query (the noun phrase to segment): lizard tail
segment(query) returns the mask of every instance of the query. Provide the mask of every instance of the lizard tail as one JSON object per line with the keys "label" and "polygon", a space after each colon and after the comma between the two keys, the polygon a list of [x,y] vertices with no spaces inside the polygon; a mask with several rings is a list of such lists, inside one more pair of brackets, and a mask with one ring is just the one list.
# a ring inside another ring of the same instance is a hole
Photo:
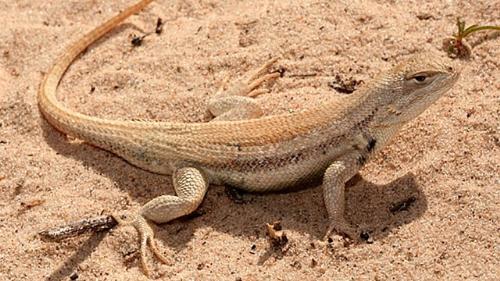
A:
{"label": "lizard tail", "polygon": [[142,0],[129,7],[93,30],[86,34],[80,39],[67,48],[63,54],[59,57],[46,74],[42,82],[37,95],[39,108],[46,119],[55,127],[62,132],[84,140],[86,140],[95,133],[106,131],[107,127],[111,131],[117,132],[123,121],[113,120],[107,120],[78,113],[66,107],[58,101],[56,96],[57,88],[63,75],[78,55],[93,43],[131,15],[139,11],[154,0]]}

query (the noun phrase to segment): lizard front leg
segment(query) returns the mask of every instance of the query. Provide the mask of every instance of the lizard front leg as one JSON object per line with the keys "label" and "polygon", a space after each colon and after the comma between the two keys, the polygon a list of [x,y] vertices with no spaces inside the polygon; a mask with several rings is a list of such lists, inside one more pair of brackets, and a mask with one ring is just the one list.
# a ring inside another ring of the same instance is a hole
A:
{"label": "lizard front leg", "polygon": [[177,196],[167,195],[159,196],[151,200],[143,206],[140,212],[129,221],[125,222],[115,216],[115,218],[120,224],[134,226],[138,233],[140,238],[140,257],[142,267],[146,275],[150,276],[150,271],[146,263],[146,250],[148,246],[157,258],[164,263],[168,263],[168,259],[163,256],[158,249],[154,237],[154,233],[147,221],[151,221],[157,223],[164,223],[188,214],[196,210],[203,200],[208,188],[208,181],[200,170],[192,167],[178,168],[172,175],[174,188]]}
{"label": "lizard front leg", "polygon": [[358,151],[354,151],[341,157],[330,165],[325,172],[323,180],[323,193],[325,205],[329,216],[329,225],[324,239],[327,239],[334,230],[340,233],[348,236],[353,239],[357,238],[356,231],[344,217],[345,211],[345,185],[347,181],[357,174],[358,171],[365,160],[363,155]]}
{"label": "lizard front leg", "polygon": [[263,112],[261,108],[253,98],[268,91],[267,89],[255,89],[263,83],[269,80],[274,79],[280,76],[278,72],[272,73],[268,73],[269,69],[278,59],[274,58],[266,62],[265,64],[258,68],[250,71],[241,78],[233,82],[225,89],[227,82],[227,78],[223,81],[221,86],[213,98],[211,98],[208,104],[208,109],[215,118],[211,121],[231,121],[257,118],[262,116]]}

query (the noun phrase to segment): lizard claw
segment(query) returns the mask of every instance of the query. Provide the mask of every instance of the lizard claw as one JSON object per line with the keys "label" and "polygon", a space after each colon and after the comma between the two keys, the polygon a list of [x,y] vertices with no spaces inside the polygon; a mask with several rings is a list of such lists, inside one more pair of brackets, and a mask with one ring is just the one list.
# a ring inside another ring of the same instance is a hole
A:
{"label": "lizard claw", "polygon": [[134,227],[137,231],[139,235],[140,241],[140,258],[141,266],[146,276],[150,277],[151,272],[146,262],[146,251],[149,245],[151,251],[158,260],[165,264],[169,264],[172,262],[162,254],[159,249],[154,238],[154,234],[153,230],[144,217],[138,214],[135,218],[130,221],[126,222],[120,219],[117,219],[120,225],[129,225]]}
{"label": "lizard claw", "polygon": [[249,75],[248,81],[252,81],[264,75],[270,68],[270,67],[278,61],[278,58],[276,57],[272,58],[267,61],[260,67],[248,73]]}
{"label": "lizard claw", "polygon": [[325,242],[329,239],[333,232],[335,232],[339,234],[340,235],[345,236],[352,240],[356,239],[358,235],[356,229],[354,228],[347,222],[342,218],[337,218],[339,219],[331,220],[331,221],[328,227],[325,235],[323,239]]}
{"label": "lizard claw", "polygon": [[280,77],[281,74],[277,72],[269,73],[268,72],[271,66],[278,61],[278,57],[276,57],[269,60],[260,67],[253,71],[249,73],[248,81],[246,81],[248,94],[247,95],[251,97],[255,97],[261,94],[263,92],[258,90],[253,90],[266,81],[274,79]]}
{"label": "lizard claw", "polygon": [[225,95],[230,96],[242,96],[255,97],[268,91],[265,89],[255,89],[263,83],[270,80],[278,78],[281,74],[277,72],[268,73],[270,68],[279,58],[274,58],[269,60],[260,67],[256,69],[249,72],[241,78],[235,81],[229,86],[227,77],[221,84],[221,86],[217,92],[219,94],[223,92],[226,85],[228,90],[226,91]]}

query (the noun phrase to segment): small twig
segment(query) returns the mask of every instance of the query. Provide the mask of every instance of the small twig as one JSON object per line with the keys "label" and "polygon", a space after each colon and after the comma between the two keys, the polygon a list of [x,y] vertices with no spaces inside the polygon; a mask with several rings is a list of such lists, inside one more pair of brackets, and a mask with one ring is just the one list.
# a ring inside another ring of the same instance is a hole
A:
{"label": "small twig", "polygon": [[352,78],[352,77],[347,80],[343,80],[340,76],[341,75],[337,74],[334,79],[334,80],[328,83],[328,86],[332,88],[338,92],[344,94],[350,94],[354,92],[357,88],[364,81],[360,80],[356,80]]}
{"label": "small twig", "polygon": [[284,231],[283,232],[280,220],[275,222],[270,224],[271,223],[266,223],[266,226],[267,234],[273,247],[283,249],[284,247],[288,242],[288,238]]}
{"label": "small twig", "polygon": [[412,196],[404,200],[400,201],[396,203],[391,207],[390,208],[390,212],[394,214],[398,212],[404,211],[408,210],[411,205],[415,202],[416,202],[417,198],[414,196]]}
{"label": "small twig", "polygon": [[161,34],[163,30],[163,26],[164,24],[162,20],[162,18],[158,17],[155,30],[155,33],[159,35],[160,34]]}
{"label": "small twig", "polygon": [[77,221],[71,223],[66,225],[57,227],[43,231],[39,232],[39,234],[43,239],[52,240],[60,240],[71,237],[77,236],[87,232],[96,232],[105,231],[115,227],[118,223],[112,216],[108,215],[109,216],[102,216],[84,219]]}
{"label": "small twig", "polygon": [[310,77],[314,77],[318,75],[318,73],[305,73],[303,74],[289,74],[288,77],[297,77],[301,78]]}
{"label": "small twig", "polygon": [[[142,45],[144,39],[152,34],[152,32],[148,32],[141,36],[139,36],[134,34],[132,39],[131,42],[132,46],[134,47],[138,47]],[[161,18],[158,18],[156,24],[155,30],[154,32],[158,35],[160,35],[163,31],[164,22],[163,21]]]}
{"label": "small twig", "polygon": [[149,33],[146,34],[141,36],[133,35],[133,37],[131,41],[132,46],[137,47],[141,46],[144,39],[145,38],[149,35],[151,34]]}

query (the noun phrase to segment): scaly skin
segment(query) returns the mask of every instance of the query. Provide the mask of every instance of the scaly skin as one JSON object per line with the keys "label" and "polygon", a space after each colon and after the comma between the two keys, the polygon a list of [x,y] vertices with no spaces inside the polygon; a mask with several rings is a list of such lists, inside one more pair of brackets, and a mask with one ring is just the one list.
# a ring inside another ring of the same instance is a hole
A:
{"label": "scaly skin", "polygon": [[412,120],[433,103],[455,83],[459,75],[444,59],[428,55],[418,55],[403,61],[392,69],[382,74],[353,94],[343,99],[325,104],[315,109],[284,115],[261,117],[262,111],[252,98],[264,91],[256,88],[263,82],[277,77],[278,73],[267,73],[276,59],[272,60],[233,83],[226,90],[222,87],[209,104],[209,110],[216,118],[208,123],[176,123],[168,122],[107,120],[81,114],[68,109],[56,99],[57,87],[65,71],[76,57],[90,45],[132,14],[140,10],[153,0],[144,0],[132,6],[89,33],[68,48],[47,73],[38,93],[39,108],[49,123],[62,132],[114,153],[136,166],[152,172],[172,175],[176,194],[160,196],[145,204],[140,213],[127,223],[115,216],[122,225],[130,224],[138,230],[141,238],[141,260],[145,273],[150,274],[145,262],[147,246],[163,263],[168,261],[160,253],[154,241],[154,236],[148,221],[159,223],[166,222],[194,211],[202,201],[209,184],[228,184],[249,191],[260,192],[285,189],[323,176],[324,200],[331,222],[327,235],[333,230],[355,237],[356,232],[344,218],[344,185],[366,162],[374,153],[384,147],[403,125]]}

